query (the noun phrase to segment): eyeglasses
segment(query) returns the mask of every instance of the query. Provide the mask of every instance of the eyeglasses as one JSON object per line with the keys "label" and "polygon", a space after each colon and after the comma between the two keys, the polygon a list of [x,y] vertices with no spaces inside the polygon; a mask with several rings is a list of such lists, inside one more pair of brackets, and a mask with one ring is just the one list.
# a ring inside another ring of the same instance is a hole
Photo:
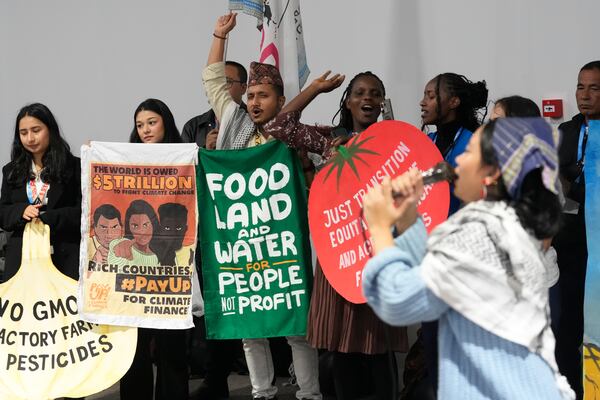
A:
{"label": "eyeglasses", "polygon": [[229,88],[235,83],[245,84],[246,83],[239,80],[235,80],[228,78],[226,78],[226,87]]}

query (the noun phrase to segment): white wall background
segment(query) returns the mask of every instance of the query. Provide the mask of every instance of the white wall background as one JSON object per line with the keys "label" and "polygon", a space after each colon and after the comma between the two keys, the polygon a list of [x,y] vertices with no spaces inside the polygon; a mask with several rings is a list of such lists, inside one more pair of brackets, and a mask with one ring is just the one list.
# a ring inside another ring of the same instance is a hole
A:
{"label": "white wall background", "polygon": [[[207,102],[201,85],[200,72],[205,63],[216,16],[225,13],[227,2],[222,0],[0,0],[0,128],[4,145],[0,146],[0,164],[8,163],[16,113],[26,103],[42,101],[54,112],[75,154],[79,154],[79,146],[89,140],[126,141],[133,126],[133,110],[146,97],[156,97],[166,102],[174,113],[179,129],[189,118],[207,110]],[[600,1],[596,0],[451,0],[302,0],[302,11],[307,55],[313,78],[328,68],[347,74],[348,81],[355,73],[369,69],[383,78],[397,118],[419,125],[419,103],[425,83],[438,73],[450,71],[464,74],[473,80],[486,79],[492,99],[512,94],[528,96],[540,103],[542,98],[564,98],[567,117],[576,112],[574,93],[577,74],[583,63],[600,58],[598,27]],[[257,57],[260,36],[251,17],[241,15],[230,42],[228,57],[247,65]],[[342,89],[317,99],[304,113],[304,122],[328,123],[336,111]]]}

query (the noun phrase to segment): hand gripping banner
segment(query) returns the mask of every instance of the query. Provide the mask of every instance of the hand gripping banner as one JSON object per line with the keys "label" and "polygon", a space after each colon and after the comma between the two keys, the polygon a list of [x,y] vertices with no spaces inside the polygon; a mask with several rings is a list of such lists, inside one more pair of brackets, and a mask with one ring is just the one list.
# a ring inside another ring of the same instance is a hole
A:
{"label": "hand gripping banner", "polygon": [[78,299],[82,317],[86,321],[110,324],[165,329],[183,329],[192,327],[192,281],[195,268],[194,257],[196,248],[197,214],[195,166],[198,147],[194,144],[136,144],[92,142],[91,146],[82,146],[82,229],[80,253],[80,289]]}
{"label": "hand gripping banner", "polygon": [[253,338],[298,335],[305,335],[312,272],[308,231],[305,182],[297,155],[280,141],[275,141],[249,149],[212,151],[201,149],[198,176],[200,222],[200,234],[207,334],[207,338]]}
{"label": "hand gripping banner", "polygon": [[79,319],[76,300],[77,282],[59,272],[52,263],[50,249],[50,228],[37,220],[26,225],[23,236],[22,262],[18,273],[6,283],[0,285],[0,399],[52,399],[62,397],[81,397],[96,393],[112,385],[120,379],[129,368],[135,353],[137,337],[137,329],[133,328],[93,324]]}

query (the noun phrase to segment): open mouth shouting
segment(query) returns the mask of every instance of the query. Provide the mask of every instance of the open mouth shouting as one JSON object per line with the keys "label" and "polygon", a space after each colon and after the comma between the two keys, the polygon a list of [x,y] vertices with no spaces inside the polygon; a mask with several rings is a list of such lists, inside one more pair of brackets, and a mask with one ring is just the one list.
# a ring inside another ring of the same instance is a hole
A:
{"label": "open mouth shouting", "polygon": [[365,116],[370,116],[376,113],[377,109],[374,105],[370,104],[363,104],[360,108],[362,112]]}
{"label": "open mouth shouting", "polygon": [[263,113],[263,110],[257,107],[255,107],[251,109],[250,113],[253,119],[255,120],[260,118]]}

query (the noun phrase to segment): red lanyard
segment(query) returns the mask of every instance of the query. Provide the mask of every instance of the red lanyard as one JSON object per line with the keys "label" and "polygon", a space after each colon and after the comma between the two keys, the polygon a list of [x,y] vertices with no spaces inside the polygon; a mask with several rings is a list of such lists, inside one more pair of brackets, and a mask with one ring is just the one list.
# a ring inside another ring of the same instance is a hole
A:
{"label": "red lanyard", "polygon": [[38,204],[42,204],[49,186],[49,184],[48,183],[44,183],[40,191],[39,196],[37,193],[37,188],[35,183],[35,179],[30,179],[29,184],[31,192],[31,196],[29,199],[30,203],[35,205]]}

